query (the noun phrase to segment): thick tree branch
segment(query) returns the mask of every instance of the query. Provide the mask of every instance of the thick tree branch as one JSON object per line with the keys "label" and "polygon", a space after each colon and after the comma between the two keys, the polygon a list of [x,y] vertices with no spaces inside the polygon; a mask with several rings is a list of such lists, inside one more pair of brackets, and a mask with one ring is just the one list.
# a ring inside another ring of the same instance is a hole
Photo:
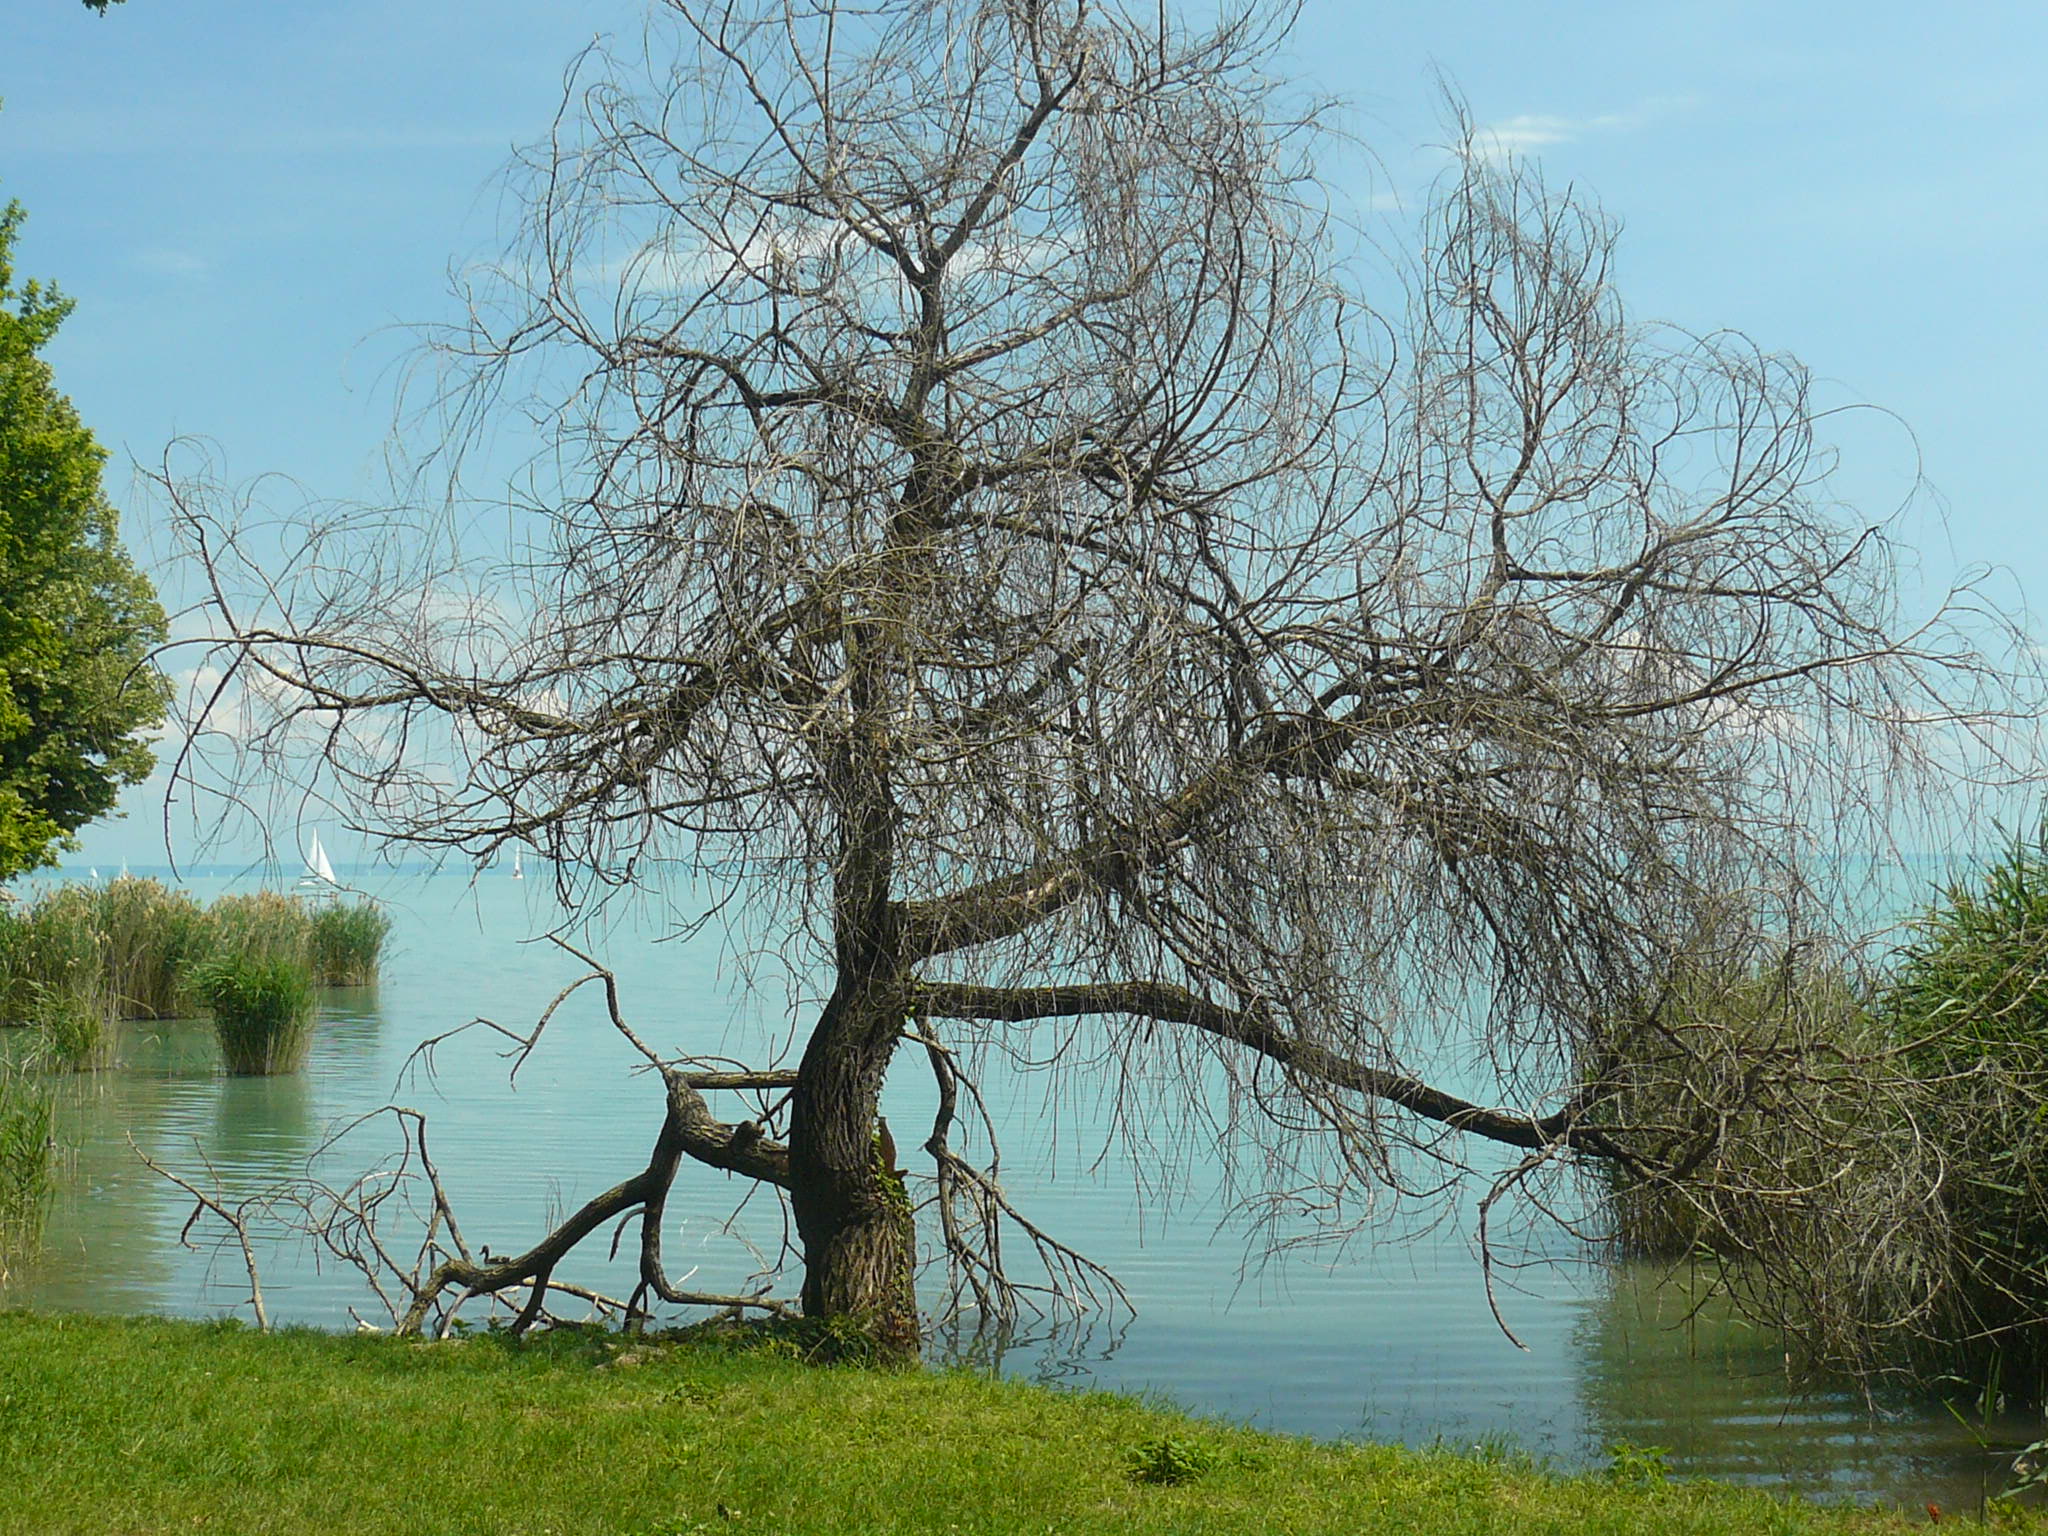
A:
{"label": "thick tree branch", "polygon": [[1541,1117],[1477,1105],[1404,1075],[1377,1068],[1282,1032],[1262,1011],[1228,1008],[1206,1000],[1178,986],[1153,980],[1085,985],[1012,988],[941,982],[921,982],[915,993],[918,1010],[933,1016],[1015,1022],[1061,1017],[1123,1015],[1185,1025],[1248,1048],[1298,1074],[1401,1107],[1424,1118],[1507,1145],[1528,1149],[1564,1146],[1606,1158],[1618,1155],[1611,1141],[1571,1108]]}

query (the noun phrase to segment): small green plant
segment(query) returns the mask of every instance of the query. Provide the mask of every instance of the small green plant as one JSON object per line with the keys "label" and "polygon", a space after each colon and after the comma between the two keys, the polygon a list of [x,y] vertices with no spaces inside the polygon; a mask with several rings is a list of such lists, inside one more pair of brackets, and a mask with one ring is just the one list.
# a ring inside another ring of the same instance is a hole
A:
{"label": "small green plant", "polygon": [[1639,1446],[1622,1439],[1609,1445],[1609,1461],[1604,1475],[1609,1482],[1622,1486],[1644,1488],[1659,1486],[1670,1481],[1669,1448],[1660,1446]]}
{"label": "small green plant", "polygon": [[1221,1460],[1215,1448],[1200,1440],[1172,1435],[1164,1435],[1130,1447],[1124,1454],[1126,1472],[1134,1481],[1162,1485],[1177,1485],[1189,1482],[1215,1469]]}
{"label": "small green plant", "polygon": [[315,972],[322,986],[365,986],[376,981],[382,952],[391,927],[391,918],[371,903],[364,902],[326,904],[313,912],[310,921],[310,944]]}
{"label": "small green plant", "polygon": [[2017,1500],[2023,1494],[2048,1486],[2048,1439],[2041,1439],[2030,1444],[2015,1455],[2009,1466],[2015,1480],[1995,1497],[2001,1501]]}
{"label": "small green plant", "polygon": [[216,1032],[228,1070],[236,1074],[268,1075],[302,1068],[310,1049],[314,1003],[312,980],[303,961],[283,955],[221,954],[202,965],[195,978],[195,990],[213,1012]]}

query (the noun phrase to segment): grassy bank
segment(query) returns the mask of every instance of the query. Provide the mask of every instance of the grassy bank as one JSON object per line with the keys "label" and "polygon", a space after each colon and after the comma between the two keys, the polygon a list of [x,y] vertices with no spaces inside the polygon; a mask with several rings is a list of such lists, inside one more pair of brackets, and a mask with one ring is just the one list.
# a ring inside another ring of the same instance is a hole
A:
{"label": "grassy bank", "polygon": [[441,1345],[169,1322],[0,1314],[0,1532],[434,1533],[438,1536],[664,1536],[702,1532],[1167,1533],[1875,1532],[1906,1529],[1902,1515],[1784,1503],[1757,1492],[1659,1480],[1654,1469],[1620,1458],[1623,1477],[1560,1478],[1507,1459],[1373,1447],[1333,1447],[1206,1424],[1114,1395],[1066,1393],[956,1373],[875,1373],[711,1347],[636,1346],[571,1335],[515,1346],[482,1337]]}

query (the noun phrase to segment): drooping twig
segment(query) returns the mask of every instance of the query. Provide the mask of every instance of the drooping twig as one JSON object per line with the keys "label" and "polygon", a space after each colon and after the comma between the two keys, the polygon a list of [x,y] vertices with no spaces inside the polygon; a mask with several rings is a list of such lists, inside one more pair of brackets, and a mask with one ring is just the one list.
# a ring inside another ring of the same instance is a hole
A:
{"label": "drooping twig", "polygon": [[[973,1099],[991,1141],[994,1131],[978,1090],[925,1017],[914,1017],[913,1028],[931,1066],[939,1095],[933,1130],[924,1148],[934,1161],[938,1186],[935,1198],[944,1246],[953,1272],[952,1312],[961,1311],[961,1287],[971,1293],[980,1326],[1006,1327],[1015,1321],[1021,1304],[1040,1310],[1031,1297],[1044,1295],[1052,1305],[1076,1312],[1109,1304],[1135,1312],[1127,1292],[1114,1275],[1025,1217],[1008,1199],[991,1169],[979,1169],[952,1150],[949,1137],[963,1089]],[[1022,1281],[1008,1271],[1000,1250],[1004,1222],[1024,1233],[1049,1281],[1043,1286]],[[960,1219],[963,1203],[971,1214],[971,1223]]]}
{"label": "drooping twig", "polygon": [[250,1289],[249,1301],[259,1330],[268,1333],[270,1324],[260,1279],[259,1268],[249,1231],[250,1207],[268,1205],[265,1200],[245,1200],[231,1205],[217,1195],[211,1195],[185,1178],[154,1160],[138,1146],[131,1133],[127,1138],[131,1149],[145,1167],[184,1191],[196,1202],[179,1235],[180,1244],[197,1251],[189,1236],[195,1224],[203,1215],[211,1215],[226,1225],[237,1242],[247,1273]]}

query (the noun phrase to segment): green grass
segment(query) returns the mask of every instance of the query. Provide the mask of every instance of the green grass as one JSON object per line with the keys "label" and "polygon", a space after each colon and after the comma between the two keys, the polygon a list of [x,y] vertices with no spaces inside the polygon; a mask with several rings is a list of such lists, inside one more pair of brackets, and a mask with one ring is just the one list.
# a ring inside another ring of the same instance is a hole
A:
{"label": "green grass", "polygon": [[678,1533],[1302,1533],[1568,1533],[1875,1532],[1907,1529],[1898,1514],[1817,1507],[1704,1483],[1550,1475],[1511,1458],[1323,1445],[1200,1422],[1123,1397],[1064,1392],[970,1375],[809,1366],[775,1354],[559,1334],[520,1345],[482,1336],[440,1345],[175,1322],[0,1314],[0,1533],[431,1533],[435,1536],[674,1536]]}

